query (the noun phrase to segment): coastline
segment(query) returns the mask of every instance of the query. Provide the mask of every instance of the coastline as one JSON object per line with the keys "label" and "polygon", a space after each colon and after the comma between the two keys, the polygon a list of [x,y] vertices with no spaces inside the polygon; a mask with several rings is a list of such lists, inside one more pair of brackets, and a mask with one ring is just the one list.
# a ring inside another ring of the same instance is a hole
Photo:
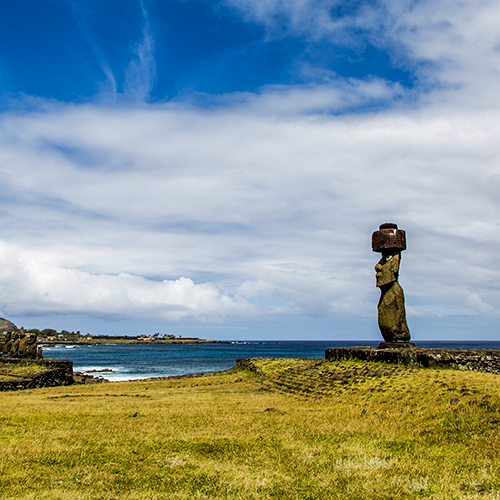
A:
{"label": "coastline", "polygon": [[39,344],[42,348],[43,346],[68,345],[113,345],[117,344],[130,345],[146,345],[163,344],[161,345],[170,344],[182,345],[191,344],[228,344],[231,342],[213,340],[195,339],[155,340],[139,340],[132,338],[131,340],[119,339],[87,339],[82,341],[78,340],[39,340]]}
{"label": "coastline", "polygon": [[[196,342],[180,339],[168,339],[166,343],[156,341],[150,342],[138,341],[134,338],[123,342],[114,342],[109,339],[81,339],[89,343],[75,343],[53,339],[52,344],[44,344],[43,356],[48,358],[68,359],[74,361],[75,371],[87,372],[91,370],[113,369],[112,373],[102,374],[109,381],[118,381],[144,379],[198,373],[208,373],[232,368],[237,358],[295,358],[299,357],[325,359],[325,349],[345,346],[346,342],[273,342],[203,342],[201,338]],[[481,347],[492,347],[488,345],[474,345],[474,349]],[[462,347],[462,344],[456,344],[447,348]]]}

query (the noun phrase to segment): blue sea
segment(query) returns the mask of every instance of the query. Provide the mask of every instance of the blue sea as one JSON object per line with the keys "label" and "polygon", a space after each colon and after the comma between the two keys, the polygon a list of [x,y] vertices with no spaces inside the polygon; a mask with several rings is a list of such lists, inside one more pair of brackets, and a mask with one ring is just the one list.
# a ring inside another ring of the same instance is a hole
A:
{"label": "blue sea", "polygon": [[[43,348],[43,358],[67,359],[74,362],[74,371],[100,376],[110,381],[121,381],[222,371],[234,367],[236,359],[248,357],[283,357],[324,358],[325,348],[367,345],[377,346],[380,342],[358,341],[343,342],[335,341],[274,341],[255,342],[235,342],[224,344],[203,344],[181,345],[170,344],[98,345],[57,345]],[[491,349],[500,350],[500,342],[415,342],[417,347],[451,348],[456,349]],[[92,372],[109,368],[113,372]]]}

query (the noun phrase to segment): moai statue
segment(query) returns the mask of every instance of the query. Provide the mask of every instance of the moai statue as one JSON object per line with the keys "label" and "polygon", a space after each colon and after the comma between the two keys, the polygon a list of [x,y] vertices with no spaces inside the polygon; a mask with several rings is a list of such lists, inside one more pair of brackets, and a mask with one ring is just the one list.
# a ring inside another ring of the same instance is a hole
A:
{"label": "moai statue", "polygon": [[36,334],[32,334],[29,338],[27,347],[27,351],[26,356],[31,359],[35,359],[37,354],[37,336]]}
{"label": "moai statue", "polygon": [[43,359],[42,352],[42,347],[38,347],[37,350],[36,359]]}
{"label": "moai statue", "polygon": [[29,339],[25,332],[23,327],[21,327],[20,334],[20,338],[18,351],[18,355],[21,359],[26,357],[26,351]]}
{"label": "moai statue", "polygon": [[376,275],[376,286],[380,288],[381,294],[378,306],[378,322],[380,330],[385,342],[380,344],[379,348],[406,347],[415,347],[410,341],[410,333],[406,319],[404,292],[398,281],[399,270],[402,251],[406,250],[406,238],[405,231],[398,229],[397,225],[392,223],[381,224],[378,230],[372,234],[372,251],[382,253],[382,257],[375,267]]}
{"label": "moai statue", "polygon": [[11,339],[12,335],[10,331],[5,332],[5,339],[4,343],[2,347],[2,354],[5,358],[9,355],[10,349],[12,345],[12,341]]}
{"label": "moai statue", "polygon": [[13,342],[10,349],[9,356],[12,357],[17,357],[18,355],[19,347],[20,335],[17,333],[15,333],[13,338]]}
{"label": "moai statue", "polygon": [[10,349],[12,345],[13,341],[12,339],[12,335],[11,331],[7,331],[5,334],[5,340],[2,347],[2,354],[5,358],[9,356]]}

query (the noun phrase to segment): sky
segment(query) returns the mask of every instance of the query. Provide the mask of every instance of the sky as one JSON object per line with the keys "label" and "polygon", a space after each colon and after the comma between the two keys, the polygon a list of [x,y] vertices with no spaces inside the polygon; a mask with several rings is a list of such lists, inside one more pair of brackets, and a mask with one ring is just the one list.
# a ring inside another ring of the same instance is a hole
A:
{"label": "sky", "polygon": [[225,340],[382,340],[377,325],[378,291],[373,268],[381,256],[371,251],[371,234],[384,222],[394,222],[407,233],[408,249],[403,253],[399,280],[405,291],[408,321],[413,340],[500,340],[500,3],[491,0],[145,0],[0,0],[0,315],[28,328],[52,328],[111,335],[168,334]]}

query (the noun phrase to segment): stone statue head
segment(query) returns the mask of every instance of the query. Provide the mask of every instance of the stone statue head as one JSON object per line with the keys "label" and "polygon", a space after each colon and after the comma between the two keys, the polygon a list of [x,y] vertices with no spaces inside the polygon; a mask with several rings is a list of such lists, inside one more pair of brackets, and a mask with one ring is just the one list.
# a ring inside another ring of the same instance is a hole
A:
{"label": "stone statue head", "polygon": [[384,254],[380,260],[375,267],[376,273],[376,286],[379,287],[389,284],[398,280],[400,261],[400,252],[395,252],[390,254]]}

